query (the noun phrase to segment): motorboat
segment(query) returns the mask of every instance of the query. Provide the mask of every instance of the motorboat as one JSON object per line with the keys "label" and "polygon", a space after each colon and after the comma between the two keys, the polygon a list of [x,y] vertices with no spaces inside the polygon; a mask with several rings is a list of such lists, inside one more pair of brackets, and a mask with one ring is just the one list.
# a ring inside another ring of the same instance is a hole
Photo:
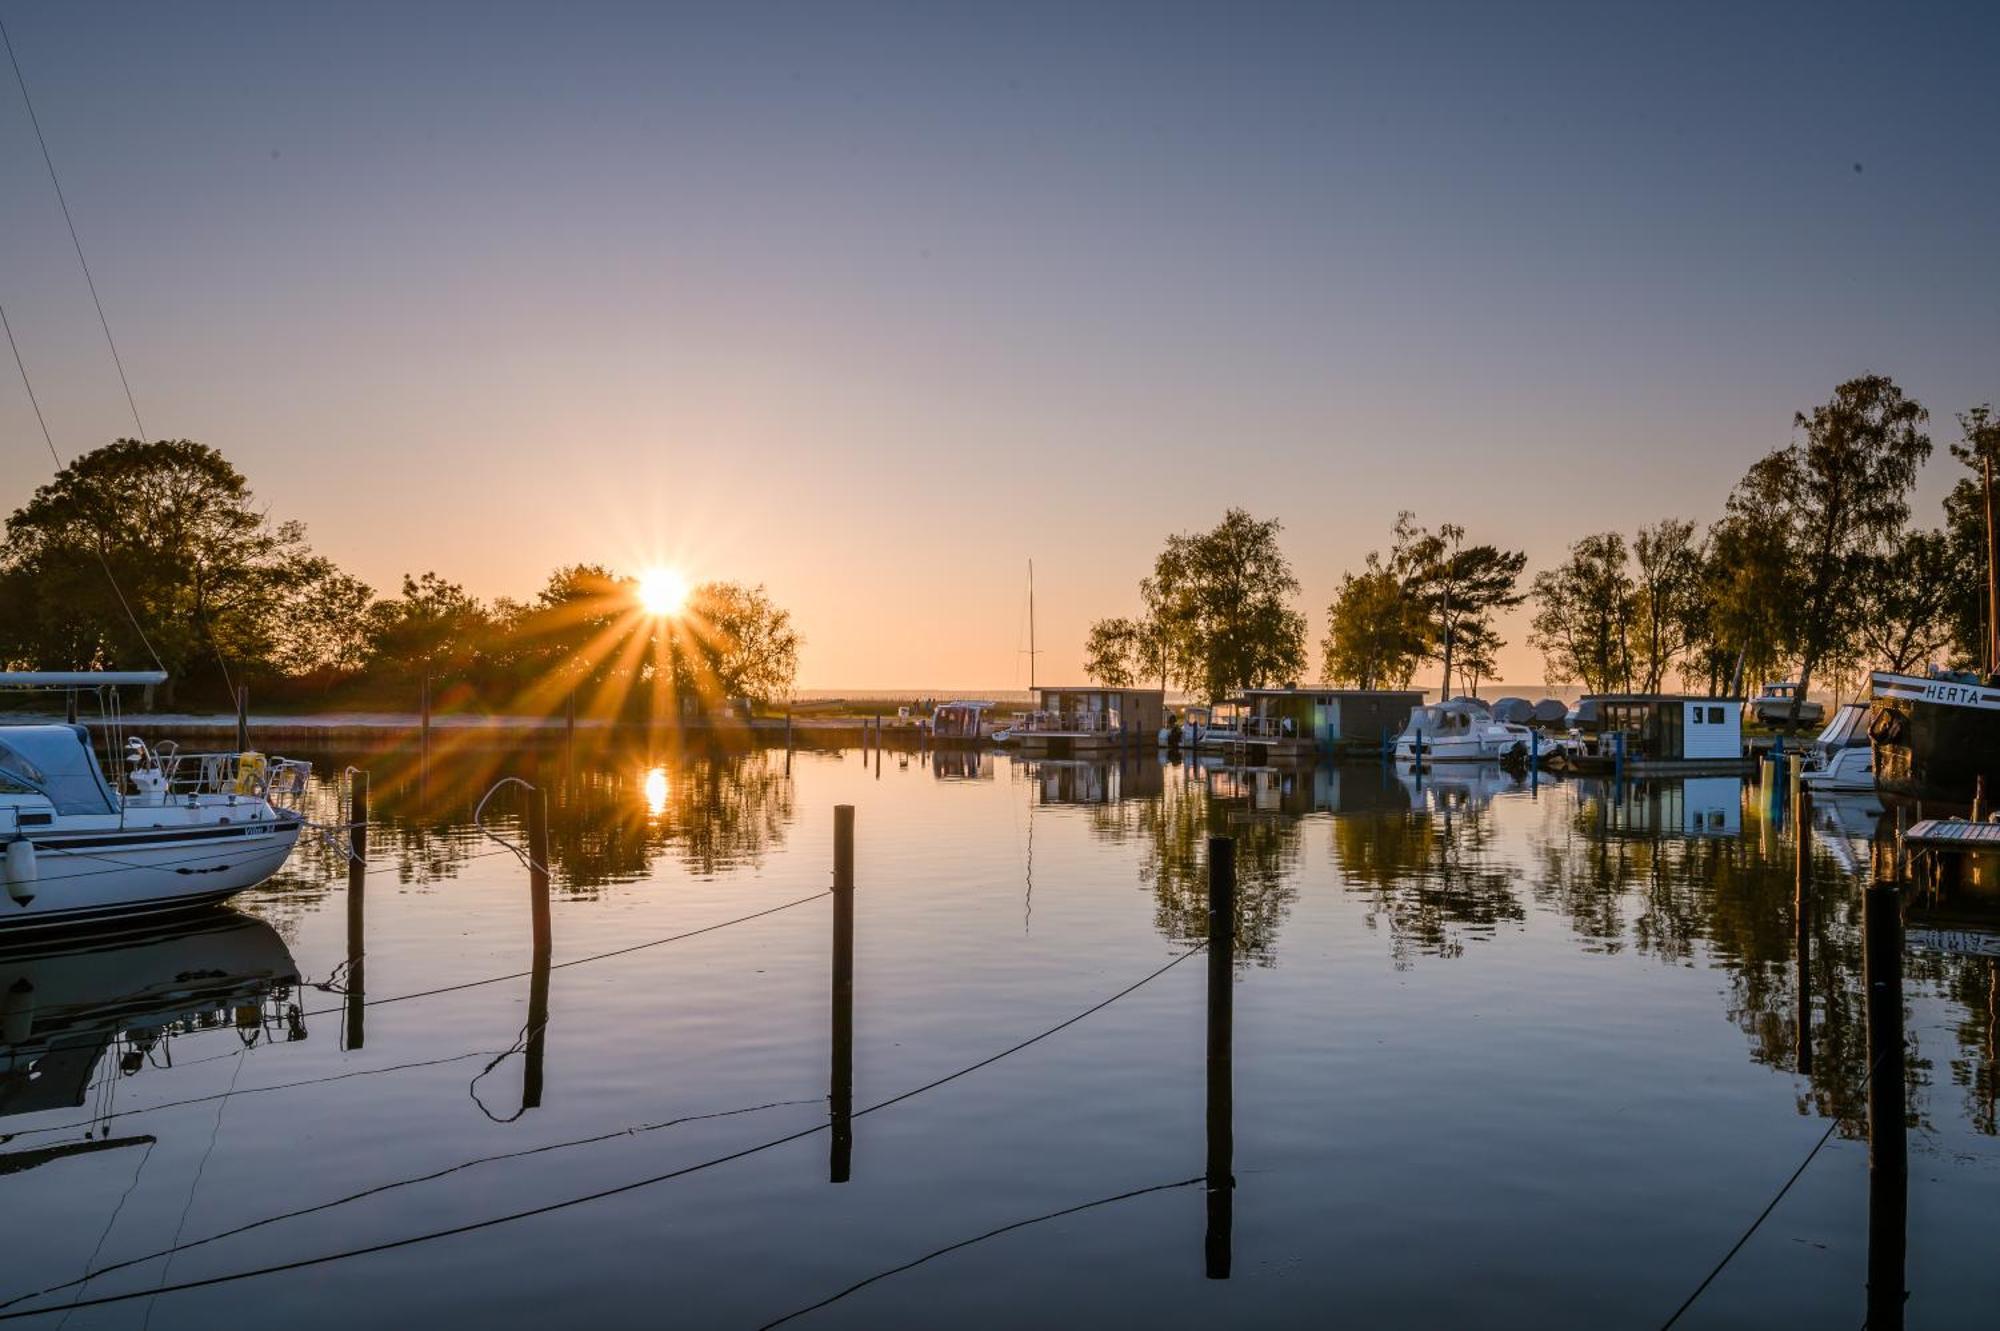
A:
{"label": "motorboat", "polygon": [[1463,697],[1413,708],[1406,726],[1395,742],[1395,756],[1402,761],[1459,762],[1491,762],[1510,757],[1527,757],[1538,747],[1537,732],[1527,725],[1497,721],[1483,701]]}
{"label": "motorboat", "polygon": [[1770,729],[1788,724],[1796,697],[1799,723],[1803,725],[1816,725],[1825,718],[1825,708],[1823,704],[1799,696],[1799,684],[1789,681],[1766,682],[1760,693],[1746,705],[1752,719]]}
{"label": "motorboat", "polygon": [[1206,706],[1191,705],[1185,707],[1177,720],[1173,719],[1157,733],[1160,747],[1194,750],[1202,747],[1218,729],[1213,710]]}
{"label": "motorboat", "polygon": [[1872,791],[1875,785],[1873,748],[1868,732],[1868,704],[1851,701],[1841,706],[1823,731],[1816,737],[1804,758],[1800,779],[1803,785],[1815,791]]}
{"label": "motorboat", "polygon": [[165,914],[222,901],[271,877],[286,862],[305,824],[297,803],[304,797],[311,764],[253,753],[183,753],[171,741],[152,749],[136,736],[124,746],[125,767],[115,788],[97,761],[88,728],[70,723],[0,725],[0,872],[7,892],[0,902],[0,931],[46,929]]}
{"label": "motorboat", "polygon": [[1988,807],[2000,789],[2000,675],[1936,670],[1920,676],[1878,672],[1871,674],[1872,707],[1868,730],[1876,751],[1876,788],[1885,795],[1904,803],[1922,802],[1934,810],[1967,809],[1983,801]]}

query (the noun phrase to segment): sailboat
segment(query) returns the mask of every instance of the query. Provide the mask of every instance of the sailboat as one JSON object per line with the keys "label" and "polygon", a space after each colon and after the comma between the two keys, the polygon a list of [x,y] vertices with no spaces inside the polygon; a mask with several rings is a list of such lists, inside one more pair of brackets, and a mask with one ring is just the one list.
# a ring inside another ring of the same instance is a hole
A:
{"label": "sailboat", "polygon": [[1987,544],[1987,640],[1983,673],[1934,670],[1922,676],[1876,671],[1870,676],[1872,703],[1867,731],[1874,748],[1875,787],[1885,799],[1923,803],[1941,812],[1982,806],[1984,812],[2000,794],[2000,617],[2000,556],[1996,556],[1995,503],[1992,459],[1985,458],[1982,468]]}
{"label": "sailboat", "polygon": [[[253,752],[183,753],[171,740],[152,748],[135,735],[122,746],[123,769],[106,776],[83,724],[44,722],[0,725],[0,873],[7,893],[0,901],[0,932],[54,929],[164,915],[214,904],[268,879],[286,862],[305,825],[300,808],[312,765]],[[167,672],[85,672],[0,672],[0,687],[76,690],[163,683]]]}
{"label": "sailboat", "polygon": [[[1029,687],[1030,694],[1035,693],[1035,664],[1038,654],[1035,637],[1034,573],[1032,558],[1027,564],[1027,601],[1028,631]],[[995,731],[991,737],[994,743],[1004,745],[1013,743],[1017,737],[1018,725],[1011,725]]]}

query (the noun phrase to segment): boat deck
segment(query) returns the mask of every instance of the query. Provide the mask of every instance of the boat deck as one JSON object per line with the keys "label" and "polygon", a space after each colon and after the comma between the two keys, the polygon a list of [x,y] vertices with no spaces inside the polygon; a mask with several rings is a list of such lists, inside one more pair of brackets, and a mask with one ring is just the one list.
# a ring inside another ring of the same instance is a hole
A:
{"label": "boat deck", "polygon": [[1977,822],[1962,818],[1923,819],[1908,828],[1904,835],[1905,845],[1914,848],[1971,852],[2000,852],[2000,822]]}

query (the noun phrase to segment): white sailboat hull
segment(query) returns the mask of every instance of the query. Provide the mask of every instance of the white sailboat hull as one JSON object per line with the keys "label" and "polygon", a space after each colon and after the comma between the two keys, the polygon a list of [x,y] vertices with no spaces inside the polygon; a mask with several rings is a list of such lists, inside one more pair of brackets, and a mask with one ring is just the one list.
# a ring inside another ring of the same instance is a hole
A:
{"label": "white sailboat hull", "polygon": [[286,862],[298,839],[302,824],[297,817],[282,814],[256,821],[215,826],[81,833],[53,831],[29,838],[34,850],[35,875],[32,882],[10,882],[0,901],[0,931],[57,928],[109,920],[162,915],[224,900],[271,877]]}

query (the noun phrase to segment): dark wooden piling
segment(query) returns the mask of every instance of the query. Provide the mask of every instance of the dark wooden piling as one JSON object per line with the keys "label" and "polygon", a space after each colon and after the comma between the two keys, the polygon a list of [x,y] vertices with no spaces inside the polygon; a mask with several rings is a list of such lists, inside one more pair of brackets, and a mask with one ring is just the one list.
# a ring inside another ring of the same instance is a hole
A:
{"label": "dark wooden piling", "polygon": [[541,1107],[543,1097],[544,1071],[551,963],[550,952],[537,949],[533,959],[523,1067],[522,1097],[521,1102],[523,1110]]}
{"label": "dark wooden piling", "polygon": [[546,792],[538,787],[530,790],[528,799],[529,847],[533,948],[536,958],[545,958],[552,946],[550,914],[550,841]]}
{"label": "dark wooden piling", "polygon": [[1207,1046],[1206,1187],[1205,1273],[1208,1279],[1229,1279],[1231,1271],[1233,1206],[1233,960],[1235,936],[1235,841],[1230,837],[1209,838]]}
{"label": "dark wooden piling", "polygon": [[345,975],[345,1047],[354,1051],[365,1046],[365,898],[367,839],[370,799],[368,774],[362,770],[351,773],[348,823],[347,965]]}
{"label": "dark wooden piling", "polygon": [[1811,1075],[1813,1061],[1810,968],[1811,964],[1812,892],[1812,858],[1811,795],[1802,791],[1797,811],[1797,834],[1795,840],[1795,899],[1796,1029],[1797,1065],[1800,1075]]}
{"label": "dark wooden piling", "polygon": [[249,691],[247,685],[237,685],[235,689],[236,727],[236,748],[239,753],[246,752],[250,750],[248,715],[248,701]]}
{"label": "dark wooden piling", "polygon": [[1867,1086],[1869,1197],[1869,1244],[1867,1264],[1867,1325],[1874,1331],[1900,1331],[1904,1323],[1908,1188],[1902,974],[1903,931],[1899,885],[1885,882],[1864,889],[1864,981],[1867,999],[1866,1045],[1870,1068]]}
{"label": "dark wooden piling", "polygon": [[831,1047],[829,1104],[831,1132],[829,1178],[833,1184],[850,1181],[852,1148],[852,1089],[854,881],[854,805],[835,806],[831,995]]}

